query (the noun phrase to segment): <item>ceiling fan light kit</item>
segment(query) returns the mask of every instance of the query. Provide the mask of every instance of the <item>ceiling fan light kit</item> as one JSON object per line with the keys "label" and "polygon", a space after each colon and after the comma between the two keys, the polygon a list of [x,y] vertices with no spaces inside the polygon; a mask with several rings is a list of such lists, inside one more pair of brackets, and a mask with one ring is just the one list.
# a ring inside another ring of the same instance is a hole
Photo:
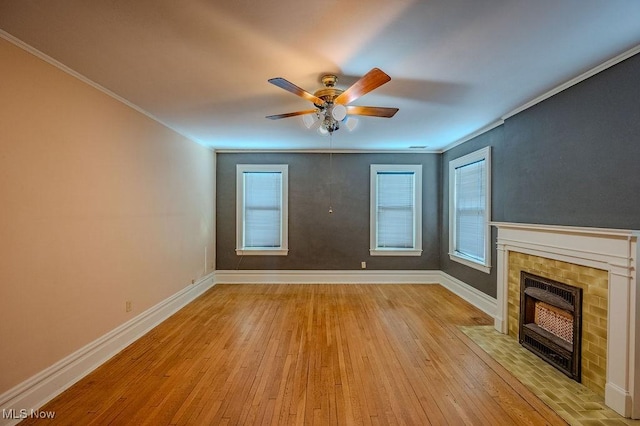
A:
{"label": "ceiling fan light kit", "polygon": [[302,115],[304,126],[310,129],[316,127],[321,134],[330,134],[340,128],[340,123],[344,122],[350,131],[356,127],[357,121],[351,116],[355,115],[388,118],[393,117],[399,108],[357,106],[347,105],[357,99],[391,80],[389,76],[378,68],[374,68],[346,90],[336,88],[337,76],[330,74],[324,75],[321,80],[324,86],[312,94],[281,77],[269,79],[268,82],[312,102],[316,109],[267,116],[266,118],[274,120]]}
{"label": "ceiling fan light kit", "polygon": [[340,104],[334,104],[331,108],[331,114],[332,118],[338,121],[341,121],[345,119],[347,114],[347,111],[345,106]]}
{"label": "ceiling fan light kit", "polygon": [[311,129],[314,125],[319,126],[319,120],[317,116],[317,114],[305,114],[307,115],[302,115],[302,119],[303,123],[307,129]]}

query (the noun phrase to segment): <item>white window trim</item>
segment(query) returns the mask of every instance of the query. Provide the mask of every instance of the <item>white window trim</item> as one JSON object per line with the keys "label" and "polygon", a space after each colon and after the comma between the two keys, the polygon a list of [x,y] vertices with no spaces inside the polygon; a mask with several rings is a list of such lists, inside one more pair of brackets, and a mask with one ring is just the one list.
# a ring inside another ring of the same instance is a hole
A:
{"label": "white window trim", "polygon": [[[481,271],[485,273],[490,273],[491,267],[491,237],[490,233],[491,209],[491,146],[487,147],[450,161],[449,164],[449,258],[452,260]],[[485,160],[486,167],[485,182],[486,191],[485,208],[486,213],[484,229],[485,237],[485,256],[484,263],[456,251],[455,246],[456,237],[455,216],[456,209],[455,206],[455,170],[460,167],[483,160]]]}
{"label": "white window trim", "polygon": [[[370,167],[370,256],[422,256],[422,165],[386,165],[372,164]],[[377,176],[378,172],[414,172],[415,184],[414,203],[415,207],[414,224],[414,239],[415,245],[413,249],[397,248],[377,248]]]}
{"label": "white window trim", "polygon": [[[236,169],[236,251],[237,256],[252,255],[279,255],[284,256],[288,254],[288,165],[243,164],[237,164]],[[281,198],[282,202],[281,227],[281,246],[276,248],[247,248],[243,247],[244,235],[244,183],[243,174],[246,172],[280,172],[282,176]]]}

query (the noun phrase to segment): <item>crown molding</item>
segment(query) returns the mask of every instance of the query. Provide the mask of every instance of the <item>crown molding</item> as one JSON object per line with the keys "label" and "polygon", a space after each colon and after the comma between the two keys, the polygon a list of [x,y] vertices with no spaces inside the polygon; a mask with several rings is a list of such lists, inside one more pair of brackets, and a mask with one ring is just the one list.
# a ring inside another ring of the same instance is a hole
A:
{"label": "crown molding", "polygon": [[551,97],[587,79],[623,61],[639,53],[640,53],[640,45],[639,45],[613,58],[560,85],[543,94],[502,116],[502,120],[505,120]]}
{"label": "crown molding", "polygon": [[447,145],[443,148],[434,150],[416,149],[390,150],[363,150],[353,149],[349,150],[305,149],[250,149],[246,150],[228,149],[219,149],[187,135],[145,110],[119,95],[95,82],[5,31],[0,29],[0,37],[33,55],[133,109],[187,139],[205,147],[217,153],[308,153],[383,153],[387,154],[402,153],[417,153],[440,154],[466,142],[503,124],[505,120],[581,82],[635,55],[640,53],[640,44],[558,86],[505,114],[498,120],[485,126],[470,134]]}
{"label": "crown molding", "polygon": [[280,154],[293,153],[318,154],[327,154],[331,153],[336,154],[439,154],[442,152],[438,150],[407,149],[405,150],[369,150],[347,149],[349,150],[337,149],[330,150],[326,149],[221,149],[215,148],[215,153],[276,153]]}
{"label": "crown molding", "polygon": [[198,140],[183,133],[137,105],[97,83],[53,58],[49,56],[30,45],[3,30],[0,29],[0,37],[21,49],[57,68],[67,74],[75,78],[138,112],[149,118],[170,130],[190,141],[211,149],[211,147],[203,142]]}
{"label": "crown molding", "polygon": [[443,153],[482,134],[487,132],[505,123],[503,122],[509,118],[559,93],[599,73],[639,53],[640,53],[640,44],[609,60],[564,83],[559,85],[552,89],[502,116],[499,120],[484,127],[444,147],[441,152]]}
{"label": "crown molding", "polygon": [[444,147],[439,153],[443,153],[453,148],[479,136],[499,126],[504,124],[504,120],[500,119],[483,127],[472,133]]}

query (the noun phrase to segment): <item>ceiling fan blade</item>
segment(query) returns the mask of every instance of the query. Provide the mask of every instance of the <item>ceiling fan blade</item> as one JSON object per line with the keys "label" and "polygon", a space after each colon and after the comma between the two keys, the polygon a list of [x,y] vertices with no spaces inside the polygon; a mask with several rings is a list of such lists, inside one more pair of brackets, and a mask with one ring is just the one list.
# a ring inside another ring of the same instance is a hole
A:
{"label": "ceiling fan blade", "polygon": [[378,68],[374,68],[366,74],[355,83],[347,89],[334,100],[334,103],[346,105],[351,102],[391,80],[389,76]]}
{"label": "ceiling fan blade", "polygon": [[275,120],[278,119],[291,117],[308,114],[314,113],[318,110],[314,109],[312,110],[307,110],[281,114],[266,116],[267,119]]}
{"label": "ceiling fan blade", "polygon": [[397,108],[380,107],[360,106],[346,106],[347,114],[353,115],[370,116],[388,118],[392,118],[399,109]]}
{"label": "ceiling fan blade", "polygon": [[325,102],[321,99],[315,96],[283,78],[279,77],[268,80],[268,82],[274,85],[290,92],[307,100],[312,102],[317,105],[323,105]]}

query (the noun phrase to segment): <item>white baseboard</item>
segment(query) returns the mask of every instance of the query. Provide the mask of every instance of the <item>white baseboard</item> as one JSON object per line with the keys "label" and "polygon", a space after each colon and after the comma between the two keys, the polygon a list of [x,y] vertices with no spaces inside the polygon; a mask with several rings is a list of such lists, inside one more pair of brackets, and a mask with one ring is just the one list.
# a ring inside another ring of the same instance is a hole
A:
{"label": "white baseboard", "polygon": [[632,394],[613,383],[607,382],[605,386],[605,404],[612,409],[623,416],[629,418],[635,413],[632,412],[633,402]]}
{"label": "white baseboard", "polygon": [[439,283],[452,292],[493,318],[495,318],[497,310],[497,303],[496,299],[480,291],[466,283],[442,271],[437,271],[441,274],[441,279]]}
{"label": "white baseboard", "polygon": [[430,284],[440,283],[440,270],[426,271],[405,270],[401,271],[379,270],[338,270],[334,271],[322,270],[224,270],[215,272],[215,280],[217,284],[311,284],[315,283],[330,284]]}
{"label": "white baseboard", "polygon": [[0,395],[0,425],[14,425],[23,419],[20,418],[8,419],[3,417],[19,416],[20,414],[36,410],[55,397],[138,339],[210,288],[214,285],[214,274],[211,273],[201,279],[193,285],[187,287],[118,327],[20,384]]}
{"label": "white baseboard", "polygon": [[439,270],[420,271],[412,270],[393,271],[385,270],[363,270],[330,271],[322,270],[315,271],[303,270],[226,270],[214,272],[216,283],[223,284],[303,284],[316,283],[347,284],[352,283],[375,284],[403,284],[407,283],[422,284],[439,284],[494,318],[497,310],[496,299],[485,294],[465,283]]}

